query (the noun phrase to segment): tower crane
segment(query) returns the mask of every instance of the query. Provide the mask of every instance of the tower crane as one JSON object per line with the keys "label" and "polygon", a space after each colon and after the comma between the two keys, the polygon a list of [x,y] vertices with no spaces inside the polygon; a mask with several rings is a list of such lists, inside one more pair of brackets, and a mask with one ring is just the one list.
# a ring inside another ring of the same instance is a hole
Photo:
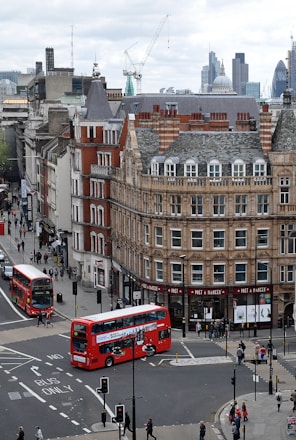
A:
{"label": "tower crane", "polygon": [[136,44],[136,43],[128,48],[124,52],[134,70],[130,70],[124,69],[122,74],[125,76],[132,76],[135,78],[137,85],[137,94],[141,93],[141,89],[142,71],[145,64],[161,32],[163,27],[169,16],[168,14],[163,17],[159,24],[157,29],[149,45],[148,46],[141,62],[136,64],[133,61],[128,51],[132,47]]}

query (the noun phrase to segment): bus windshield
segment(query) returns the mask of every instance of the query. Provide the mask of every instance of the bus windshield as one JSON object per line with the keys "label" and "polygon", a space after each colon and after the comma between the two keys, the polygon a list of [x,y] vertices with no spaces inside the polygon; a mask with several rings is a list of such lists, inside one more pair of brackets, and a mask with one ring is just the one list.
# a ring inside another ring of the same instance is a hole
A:
{"label": "bus windshield", "polygon": [[33,290],[32,293],[32,304],[34,307],[43,309],[49,307],[53,306],[53,299],[52,292],[48,290],[46,291],[42,290],[42,291],[37,290]]}

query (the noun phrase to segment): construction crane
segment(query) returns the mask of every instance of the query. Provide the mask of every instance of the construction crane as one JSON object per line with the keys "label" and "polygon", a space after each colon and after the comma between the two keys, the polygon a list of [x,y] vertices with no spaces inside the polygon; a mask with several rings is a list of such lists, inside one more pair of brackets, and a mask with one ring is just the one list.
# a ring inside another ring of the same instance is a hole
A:
{"label": "construction crane", "polygon": [[141,93],[141,89],[142,71],[145,64],[161,32],[163,27],[169,16],[168,14],[163,17],[159,24],[157,29],[149,45],[148,46],[141,62],[137,64],[134,63],[128,51],[132,47],[138,43],[135,43],[127,49],[124,52],[126,56],[134,70],[130,70],[124,69],[122,74],[125,76],[129,76],[135,78],[137,85],[137,94]]}

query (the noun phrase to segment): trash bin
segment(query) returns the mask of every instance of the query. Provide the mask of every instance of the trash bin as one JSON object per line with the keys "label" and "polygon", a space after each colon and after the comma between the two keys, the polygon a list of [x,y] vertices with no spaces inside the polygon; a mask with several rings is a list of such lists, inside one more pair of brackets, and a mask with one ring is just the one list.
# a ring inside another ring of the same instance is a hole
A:
{"label": "trash bin", "polygon": [[58,303],[62,303],[63,301],[63,297],[61,292],[57,293],[57,301]]}
{"label": "trash bin", "polygon": [[276,327],[281,328],[283,327],[283,319],[284,318],[280,317],[278,319],[278,326]]}

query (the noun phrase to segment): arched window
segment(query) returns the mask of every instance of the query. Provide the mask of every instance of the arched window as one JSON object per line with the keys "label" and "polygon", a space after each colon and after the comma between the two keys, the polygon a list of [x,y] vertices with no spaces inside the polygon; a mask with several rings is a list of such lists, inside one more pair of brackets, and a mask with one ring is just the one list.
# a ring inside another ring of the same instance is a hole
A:
{"label": "arched window", "polygon": [[266,162],[263,159],[259,158],[261,159],[256,159],[253,164],[253,173],[254,177],[257,177],[266,176],[267,172]]}
{"label": "arched window", "polygon": [[103,234],[99,234],[98,233],[97,238],[98,254],[104,255],[105,251],[105,243],[104,236]]}
{"label": "arched window", "polygon": [[217,159],[212,159],[208,164],[208,177],[213,178],[218,178],[222,176],[222,167],[220,163]]}
{"label": "arched window", "polygon": [[176,165],[179,161],[178,158],[169,158],[165,161],[164,166],[164,175],[167,176],[176,176]]}
{"label": "arched window", "polygon": [[151,175],[153,175],[158,176],[159,174],[159,162],[157,160],[153,159],[152,158],[151,165]]}
{"label": "arched window", "polygon": [[238,178],[245,177],[246,173],[246,167],[244,161],[240,159],[236,159],[232,164],[232,177],[234,178]]}
{"label": "arched window", "polygon": [[184,176],[187,177],[196,177],[198,174],[198,164],[192,159],[190,159],[186,161],[184,165]]}
{"label": "arched window", "polygon": [[90,207],[90,222],[93,224],[97,224],[96,211],[96,206],[93,204],[91,204]]}
{"label": "arched window", "polygon": [[97,209],[98,216],[97,217],[98,221],[97,224],[101,226],[104,226],[104,207],[100,206],[98,206]]}
{"label": "arched window", "polygon": [[93,253],[97,253],[97,236],[95,232],[91,232],[90,234],[91,246],[91,252]]}

